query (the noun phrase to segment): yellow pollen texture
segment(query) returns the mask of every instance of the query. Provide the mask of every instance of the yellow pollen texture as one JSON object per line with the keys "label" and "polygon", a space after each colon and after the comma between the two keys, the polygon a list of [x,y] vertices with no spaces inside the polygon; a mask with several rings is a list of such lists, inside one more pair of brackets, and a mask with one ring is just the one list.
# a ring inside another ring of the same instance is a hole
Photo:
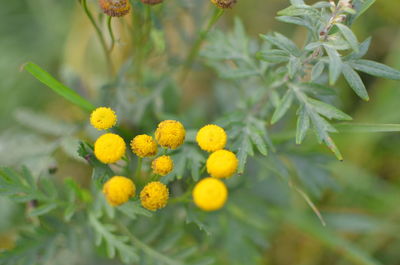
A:
{"label": "yellow pollen texture", "polygon": [[227,138],[226,131],[225,133],[224,129],[216,125],[211,124],[205,126],[198,131],[196,138],[196,140],[201,149],[206,151],[209,152],[213,152],[224,148],[226,144]]}
{"label": "yellow pollen texture", "polygon": [[173,161],[170,156],[168,156],[164,155],[159,157],[154,160],[153,159],[152,165],[153,173],[154,173],[158,175],[164,176],[170,173],[173,169],[174,165]]}
{"label": "yellow pollen texture", "polygon": [[123,139],[118,135],[112,133],[108,133],[99,137],[96,141],[94,145],[94,153],[97,159],[103,163],[107,164],[114,163],[121,159],[125,153],[126,145]]}
{"label": "yellow pollen texture", "polygon": [[157,144],[153,138],[151,136],[143,134],[144,135],[139,135],[134,138],[130,143],[132,151],[138,156],[144,158],[142,157],[147,157],[154,156],[157,152]]}
{"label": "yellow pollen texture", "polygon": [[184,141],[186,133],[185,129],[181,123],[177,121],[173,120],[167,120],[160,123],[159,124],[157,129],[155,133],[156,139],[159,145],[166,148],[175,149],[181,145]]}
{"label": "yellow pollen texture", "polygon": [[147,209],[153,211],[163,208],[166,206],[169,198],[169,191],[166,185],[160,182],[156,181],[157,182],[151,182],[146,185],[143,189],[140,194],[140,198],[142,206]]}
{"label": "yellow pollen texture", "polygon": [[108,202],[113,206],[117,206],[127,202],[129,199],[135,195],[136,189],[135,185],[131,179],[125,177],[119,176],[114,176],[105,183],[103,187],[103,192]]}
{"label": "yellow pollen texture", "polygon": [[103,107],[99,107],[92,112],[90,118],[90,122],[92,126],[99,130],[105,130],[111,128],[115,125],[117,121],[117,117],[115,113],[111,108]]}
{"label": "yellow pollen texture", "polygon": [[213,211],[221,209],[225,205],[228,195],[228,191],[225,185],[221,180],[214,178],[208,177],[198,182],[194,188],[192,193],[194,202],[198,207],[205,211]]}
{"label": "yellow pollen texture", "polygon": [[218,150],[210,155],[206,163],[207,170],[210,175],[217,178],[228,178],[232,176],[236,171],[238,166],[238,160],[235,154],[227,150]]}

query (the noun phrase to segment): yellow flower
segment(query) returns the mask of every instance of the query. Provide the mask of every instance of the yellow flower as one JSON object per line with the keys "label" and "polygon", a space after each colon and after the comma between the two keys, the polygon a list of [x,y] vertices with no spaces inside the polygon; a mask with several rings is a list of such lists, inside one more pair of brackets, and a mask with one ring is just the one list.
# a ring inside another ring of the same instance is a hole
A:
{"label": "yellow flower", "polygon": [[210,155],[206,163],[208,173],[212,176],[218,178],[228,178],[232,176],[236,171],[238,166],[238,160],[235,154],[227,150],[218,150]]}
{"label": "yellow flower", "polygon": [[130,9],[130,5],[129,0],[99,0],[99,4],[104,13],[110,16],[114,17],[118,17],[123,16],[129,13]]}
{"label": "yellow flower", "polygon": [[122,158],[125,153],[126,145],[123,139],[119,135],[108,133],[99,137],[96,141],[94,145],[94,153],[97,159],[103,163],[109,164],[110,163],[114,163]]}
{"label": "yellow flower", "polygon": [[152,165],[153,173],[163,176],[167,175],[169,173],[173,170],[174,165],[173,161],[170,156],[162,155],[164,156],[161,156],[152,161]]}
{"label": "yellow flower", "polygon": [[169,191],[167,187],[167,186],[162,183],[157,181],[158,182],[151,182],[146,185],[143,189],[140,194],[140,198],[142,206],[147,209],[153,211],[163,208],[166,206],[169,196]]}
{"label": "yellow flower", "polygon": [[92,126],[99,130],[105,130],[111,128],[115,125],[117,121],[117,117],[115,113],[111,108],[103,107],[99,107],[92,112],[90,118],[90,122]]}
{"label": "yellow flower", "polygon": [[196,138],[196,140],[201,149],[202,149],[209,152],[213,152],[224,148],[226,144],[227,138],[227,136],[223,128],[220,127],[216,125],[211,124],[205,126],[198,131]]}
{"label": "yellow flower", "polygon": [[153,138],[151,136],[143,134],[144,135],[139,135],[134,138],[133,139],[130,144],[131,146],[132,151],[138,156],[144,158],[142,157],[147,157],[154,156],[157,152],[157,144]]}
{"label": "yellow flower", "polygon": [[232,8],[235,3],[236,5],[237,0],[211,0],[211,2],[219,8],[225,9],[228,8]]}
{"label": "yellow flower", "polygon": [[158,143],[159,144],[164,147],[170,148],[171,149],[175,149],[183,143],[185,138],[185,133],[186,135],[185,129],[181,123],[177,121],[173,120],[166,120],[160,123],[159,123],[158,127],[155,133],[156,139]]}
{"label": "yellow flower", "polygon": [[115,176],[111,178],[103,185],[103,192],[108,202],[113,206],[117,206],[122,204],[126,202],[132,197],[135,195],[136,189],[135,185],[131,179],[121,176]]}
{"label": "yellow flower", "polygon": [[227,199],[228,195],[228,191],[225,185],[221,180],[214,178],[209,177],[203,179],[199,182],[195,186],[192,193],[194,202],[197,206],[203,210],[208,211],[213,211],[218,210],[223,207]]}

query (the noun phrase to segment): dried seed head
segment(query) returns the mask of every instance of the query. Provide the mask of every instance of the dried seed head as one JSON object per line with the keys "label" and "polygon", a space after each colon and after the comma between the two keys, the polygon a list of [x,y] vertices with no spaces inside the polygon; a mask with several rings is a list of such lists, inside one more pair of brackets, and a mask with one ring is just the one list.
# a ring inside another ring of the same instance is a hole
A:
{"label": "dried seed head", "polygon": [[225,9],[228,8],[232,8],[237,1],[235,0],[212,0],[210,1],[214,4],[219,8]]}
{"label": "dried seed head", "polygon": [[129,13],[130,9],[130,5],[129,0],[99,0],[99,4],[104,13],[110,16],[115,17],[120,17],[125,15]]}
{"label": "dried seed head", "polygon": [[151,5],[155,5],[163,2],[165,0],[142,0],[140,1],[144,4]]}

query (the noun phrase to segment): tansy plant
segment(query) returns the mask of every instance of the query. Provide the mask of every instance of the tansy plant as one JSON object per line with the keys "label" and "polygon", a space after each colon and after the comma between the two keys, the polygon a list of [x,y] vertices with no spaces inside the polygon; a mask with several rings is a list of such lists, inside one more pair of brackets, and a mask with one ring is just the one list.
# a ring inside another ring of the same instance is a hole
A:
{"label": "tansy plant", "polygon": [[[0,264],[61,264],[63,251],[80,259],[75,264],[99,264],[106,258],[127,264],[260,264],[274,230],[283,220],[304,232],[315,235],[328,245],[340,249],[339,254],[358,264],[376,264],[372,257],[362,254],[356,246],[324,227],[326,219],[313,201],[319,201],[325,191],[335,189],[337,185],[326,166],[335,158],[342,161],[344,157],[334,139],[334,133],[350,131],[399,131],[399,125],[351,123],[352,118],[341,110],[337,87],[347,87],[341,77],[361,100],[369,101],[369,94],[359,73],[400,81],[400,72],[380,63],[364,59],[371,42],[370,38],[360,43],[350,27],[372,4],[372,0],[322,1],[312,4],[299,0],[290,0],[291,5],[278,13],[278,20],[303,29],[304,36],[302,44],[280,33],[268,32],[255,39],[248,36],[240,19],[235,19],[233,31],[214,30],[216,22],[227,12],[241,3],[233,0],[190,1],[136,0],[79,0],[81,11],[92,26],[98,45],[88,52],[95,52],[96,75],[83,76],[83,80],[98,77],[90,86],[103,85],[90,93],[83,93],[78,87],[74,90],[61,83],[34,63],[25,64],[24,69],[65,99],[82,110],[82,121],[74,123],[58,122],[33,112],[25,112],[18,116],[23,124],[49,136],[36,144],[36,148],[45,146],[42,163],[27,163],[25,157],[0,170],[0,195],[6,196],[25,207],[24,222],[16,233],[15,246],[0,254]],[[183,104],[182,89],[189,85],[191,71],[201,69],[200,61],[219,75],[211,102]],[[84,166],[92,173],[56,172],[60,165],[58,149],[75,160],[77,169]],[[194,36],[188,35],[180,20],[171,29],[170,22],[185,11],[198,27]],[[308,217],[307,210],[296,210],[289,199],[291,190],[314,215]],[[207,5],[208,17],[204,23],[194,15],[202,4]],[[335,155],[328,156],[324,145]],[[83,95],[93,95],[89,101]],[[183,43],[183,48],[174,46]]]}

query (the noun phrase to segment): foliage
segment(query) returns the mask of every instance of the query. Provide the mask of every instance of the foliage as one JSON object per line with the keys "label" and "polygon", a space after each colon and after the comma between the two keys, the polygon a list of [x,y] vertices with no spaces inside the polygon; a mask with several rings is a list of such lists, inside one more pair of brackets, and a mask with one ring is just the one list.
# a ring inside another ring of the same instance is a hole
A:
{"label": "foliage", "polygon": [[[274,251],[277,228],[293,230],[313,239],[334,252],[339,264],[384,264],[374,252],[362,249],[358,243],[338,232],[350,232],[359,235],[371,230],[377,233],[391,234],[393,230],[391,223],[380,232],[376,217],[384,210],[380,207],[395,202],[399,187],[389,187],[382,181],[378,181],[347,161],[340,166],[315,143],[325,144],[341,162],[343,153],[332,137],[334,133],[358,132],[399,132],[399,124],[361,122],[352,122],[352,117],[341,110],[344,106],[339,88],[347,85],[363,101],[371,99],[366,75],[400,81],[400,71],[369,59],[364,59],[373,40],[369,38],[360,43],[351,26],[375,1],[366,0],[344,1],[322,1],[308,5],[302,0],[291,0],[290,6],[278,12],[277,20],[299,27],[307,34],[302,43],[278,32],[260,34],[258,40],[251,37],[241,19],[235,18],[232,31],[210,30],[224,12],[217,9],[209,10],[211,17],[191,40],[179,26],[177,33],[168,28],[167,21],[183,10],[198,10],[188,3],[167,3],[150,7],[138,1],[131,1],[133,14],[118,21],[119,31],[112,30],[118,22],[101,14],[93,16],[93,2],[82,0],[82,13],[88,15],[103,50],[92,49],[98,75],[92,84],[98,93],[92,93],[73,78],[63,78],[67,86],[35,63],[25,63],[24,69],[75,107],[73,111],[85,113],[73,122],[59,121],[47,115],[21,109],[15,116],[20,125],[0,135],[0,146],[12,151],[1,156],[0,195],[18,203],[24,211],[18,226],[16,246],[0,253],[0,264],[59,264],[65,251],[71,252],[78,260],[75,264],[93,264],[107,258],[116,264],[264,264],[265,251]],[[101,191],[102,184],[115,174],[133,177],[139,191],[150,178],[150,160],[135,160],[131,153],[115,165],[102,164],[94,155],[92,142],[100,133],[87,126],[88,113],[97,106],[111,106],[118,113],[119,125],[111,131],[119,134],[128,142],[135,135],[151,132],[158,121],[165,119],[181,119],[187,129],[185,144],[178,149],[158,152],[170,155],[174,161],[174,171],[160,179],[170,187],[171,199],[165,210],[153,212],[143,209],[137,196],[120,207],[110,207]],[[207,121],[225,128],[229,138],[227,148],[237,154],[239,165],[237,174],[225,182],[229,189],[229,202],[221,211],[210,213],[196,209],[189,198],[195,182],[206,176],[206,153],[200,150],[195,139],[197,129]],[[198,102],[184,106],[179,101],[184,100],[189,71],[198,69],[197,58],[219,75],[209,98],[212,115],[207,116],[208,110]],[[372,216],[362,213],[331,214],[326,208],[320,209],[320,202],[338,193],[346,206],[365,200],[370,202],[368,210]],[[185,46],[186,58],[175,54],[167,34],[181,35]],[[346,178],[344,188],[339,184],[341,171],[363,176],[365,186]],[[375,198],[368,193],[376,186],[382,187]],[[62,159],[73,165],[64,172]],[[84,178],[76,176],[79,168],[83,168]],[[193,14],[195,23],[202,19]],[[315,137],[306,137],[313,130]],[[125,44],[129,51],[123,54]],[[114,36],[118,32],[121,39]]]}

